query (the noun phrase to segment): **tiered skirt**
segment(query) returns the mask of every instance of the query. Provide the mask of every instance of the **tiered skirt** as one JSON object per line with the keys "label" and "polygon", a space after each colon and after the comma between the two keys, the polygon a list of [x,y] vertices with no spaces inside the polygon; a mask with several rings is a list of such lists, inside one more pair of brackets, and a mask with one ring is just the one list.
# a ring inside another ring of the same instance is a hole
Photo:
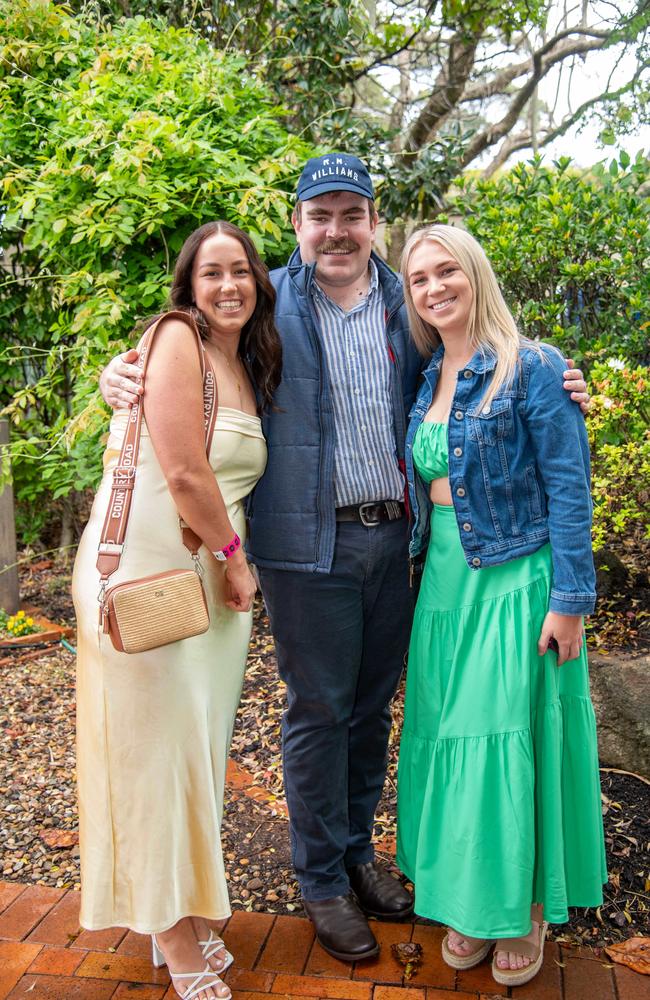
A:
{"label": "tiered skirt", "polygon": [[547,921],[566,922],[568,906],[596,906],[602,902],[602,884],[607,881],[603,835],[595,721],[590,698],[586,650],[559,668],[553,651],[539,657],[536,645],[548,606],[552,572],[550,546],[498,566],[472,571],[465,562],[453,507],[433,507],[430,544],[415,616],[408,661],[405,712],[398,773],[398,864],[414,884],[416,913],[446,923],[463,933],[480,938],[520,936],[530,931],[530,902],[543,903]]}

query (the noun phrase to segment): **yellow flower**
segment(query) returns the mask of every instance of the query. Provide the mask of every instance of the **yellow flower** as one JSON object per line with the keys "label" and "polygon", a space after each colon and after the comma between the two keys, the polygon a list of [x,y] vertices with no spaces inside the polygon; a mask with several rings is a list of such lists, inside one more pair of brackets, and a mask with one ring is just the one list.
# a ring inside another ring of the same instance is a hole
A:
{"label": "yellow flower", "polygon": [[20,610],[17,614],[16,618],[24,618],[25,616],[25,612],[22,610]]}
{"label": "yellow flower", "polygon": [[28,617],[26,620],[26,622],[28,626],[32,626],[34,624],[33,619],[34,618]]}

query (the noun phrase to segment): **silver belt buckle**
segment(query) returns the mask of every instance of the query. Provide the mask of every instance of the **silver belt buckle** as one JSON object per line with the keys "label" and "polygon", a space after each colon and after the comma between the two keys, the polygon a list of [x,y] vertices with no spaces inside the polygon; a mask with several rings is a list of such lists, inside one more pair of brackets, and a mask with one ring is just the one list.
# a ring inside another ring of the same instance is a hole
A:
{"label": "silver belt buckle", "polygon": [[373,508],[379,505],[375,502],[367,502],[358,506],[359,516],[362,524],[367,527],[374,527],[380,524],[379,518],[372,520],[368,520],[364,511],[368,508]]}

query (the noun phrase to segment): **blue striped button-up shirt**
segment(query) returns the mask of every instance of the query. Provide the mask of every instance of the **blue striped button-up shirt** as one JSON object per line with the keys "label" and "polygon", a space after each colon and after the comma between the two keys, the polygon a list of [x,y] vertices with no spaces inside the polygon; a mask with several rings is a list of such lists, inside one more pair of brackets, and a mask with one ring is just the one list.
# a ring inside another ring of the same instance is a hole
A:
{"label": "blue striped button-up shirt", "polygon": [[336,433],[335,466],[335,494],[337,507],[389,499],[402,500],[404,495],[404,480],[398,466],[390,394],[391,365],[386,337],[384,300],[376,265],[370,260],[370,285],[367,297],[347,313],[330,299],[314,280],[312,284],[314,306],[318,316],[331,390]]}

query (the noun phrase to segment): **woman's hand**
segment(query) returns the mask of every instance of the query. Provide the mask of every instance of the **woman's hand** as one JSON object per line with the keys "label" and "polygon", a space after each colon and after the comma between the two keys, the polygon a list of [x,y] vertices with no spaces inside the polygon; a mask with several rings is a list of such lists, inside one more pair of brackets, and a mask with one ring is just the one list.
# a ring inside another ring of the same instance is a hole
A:
{"label": "woman's hand", "polygon": [[549,610],[544,620],[538,642],[538,652],[540,656],[544,655],[550,646],[552,648],[556,647],[558,666],[578,656],[583,645],[583,616],[563,615]]}
{"label": "woman's hand", "polygon": [[227,595],[229,595],[225,602],[226,606],[237,612],[246,612],[251,609],[257,588],[258,587],[244,555],[240,550],[227,560],[225,574]]}

